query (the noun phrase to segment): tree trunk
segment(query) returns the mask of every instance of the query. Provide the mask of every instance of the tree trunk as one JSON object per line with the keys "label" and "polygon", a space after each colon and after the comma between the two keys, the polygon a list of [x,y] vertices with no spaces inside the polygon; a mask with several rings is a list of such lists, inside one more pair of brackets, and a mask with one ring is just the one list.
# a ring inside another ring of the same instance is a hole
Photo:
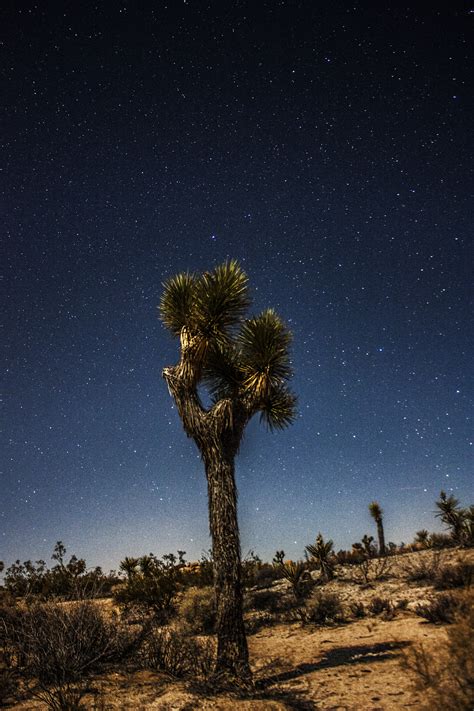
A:
{"label": "tree trunk", "polygon": [[377,525],[377,529],[379,545],[379,555],[383,556],[386,552],[384,536],[384,532],[383,523],[381,519],[380,519],[376,521]]}
{"label": "tree trunk", "polygon": [[241,576],[241,563],[239,533],[237,515],[237,496],[234,473],[233,453],[225,453],[224,448],[214,449],[204,456],[208,486],[210,527],[211,532],[214,567],[214,583],[217,609],[216,628],[218,647],[217,651],[216,674],[226,674],[243,682],[250,681],[251,677],[248,656],[248,650],[243,619],[243,608]]}

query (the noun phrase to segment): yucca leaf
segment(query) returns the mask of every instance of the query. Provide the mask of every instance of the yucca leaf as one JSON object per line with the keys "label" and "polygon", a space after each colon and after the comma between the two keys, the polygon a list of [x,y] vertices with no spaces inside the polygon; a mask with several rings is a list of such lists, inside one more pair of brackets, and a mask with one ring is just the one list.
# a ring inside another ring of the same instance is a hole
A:
{"label": "yucca leaf", "polygon": [[208,388],[210,394],[213,401],[223,398],[232,397],[241,386],[242,376],[242,372],[239,366],[238,358],[238,354],[233,346],[229,344],[224,346],[214,343],[213,347],[209,349],[203,369],[203,379]]}
{"label": "yucca leaf", "polygon": [[289,425],[295,419],[297,398],[289,389],[284,386],[274,387],[264,400],[259,408],[261,412],[260,420],[266,423],[271,430],[278,429],[283,429]]}
{"label": "yucca leaf", "polygon": [[240,322],[250,303],[248,288],[248,277],[235,260],[231,260],[215,268],[212,273],[206,272],[197,281],[194,296],[194,312],[198,328],[206,337],[223,345],[228,342],[231,329]]}
{"label": "yucca leaf", "polygon": [[241,358],[244,375],[244,385],[246,389],[255,393],[257,397],[265,397],[273,387],[290,378],[291,372],[289,353],[289,348],[291,341],[291,334],[281,319],[273,310],[269,309],[258,316],[247,320],[242,324],[238,339],[241,351]]}
{"label": "yucca leaf", "polygon": [[166,281],[163,285],[164,289],[159,308],[161,320],[164,324],[175,336],[179,335],[183,326],[188,326],[192,322],[194,298],[196,283],[196,279],[193,274],[185,273],[180,273]]}

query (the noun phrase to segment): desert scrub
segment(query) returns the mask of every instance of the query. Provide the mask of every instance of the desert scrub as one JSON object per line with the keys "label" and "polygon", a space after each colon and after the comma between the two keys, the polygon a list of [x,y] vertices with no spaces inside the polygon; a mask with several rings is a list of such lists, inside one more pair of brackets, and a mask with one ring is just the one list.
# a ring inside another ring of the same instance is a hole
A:
{"label": "desert scrub", "polygon": [[434,580],[434,587],[438,590],[468,587],[472,584],[474,577],[474,565],[467,562],[460,562],[456,564],[447,565],[444,567],[439,567]]}
{"label": "desert scrub", "polygon": [[410,560],[404,562],[403,569],[403,574],[408,582],[425,582],[430,583],[437,577],[441,563],[441,554],[439,550],[435,550],[429,556],[422,554],[418,554]]}
{"label": "desert scrub", "polygon": [[405,655],[404,663],[415,674],[415,684],[423,693],[426,703],[423,711],[471,711],[474,707],[474,592],[471,590],[464,593],[458,611],[454,614],[453,624],[447,628],[447,642],[434,652],[419,644],[410,649]]}
{"label": "desert scrub", "polygon": [[387,615],[393,614],[393,608],[391,603],[389,599],[376,596],[370,600],[368,606],[368,610],[371,614],[375,615],[379,615],[383,613]]}
{"label": "desert scrub", "polygon": [[442,593],[431,599],[427,604],[418,605],[415,609],[415,613],[431,623],[442,623],[449,624],[453,623],[457,615],[461,614],[467,598],[453,593]]}
{"label": "desert scrub", "polygon": [[7,624],[5,632],[10,649],[16,661],[18,672],[30,686],[31,694],[46,703],[49,709],[70,709],[81,708],[80,701],[87,688],[86,678],[102,670],[107,663],[122,661],[135,650],[141,633],[133,632],[118,623],[106,619],[95,603],[89,601],[67,604],[53,603],[37,604],[22,612],[15,618],[13,626]]}
{"label": "desert scrub", "polygon": [[199,588],[193,587],[188,589],[184,592],[178,607],[178,615],[185,623],[188,629],[195,634],[212,634],[214,630],[216,615],[214,590],[210,587]]}
{"label": "desert scrub", "polygon": [[174,678],[189,678],[206,679],[212,674],[215,658],[215,645],[213,640],[198,640],[190,636],[171,628],[156,628],[148,637],[141,648],[139,657],[141,664],[144,668],[163,672]]}
{"label": "desert scrub", "polygon": [[352,616],[356,619],[364,618],[366,615],[366,611],[364,606],[362,602],[355,601],[349,604],[349,609]]}
{"label": "desert scrub", "polygon": [[288,605],[282,593],[276,590],[268,589],[261,590],[253,590],[246,593],[244,601],[244,606],[246,610],[265,611],[273,613],[281,612],[287,609]]}
{"label": "desert scrub", "polygon": [[318,591],[312,595],[300,612],[300,617],[303,624],[313,624],[324,625],[344,622],[344,611],[339,596],[333,593],[323,592]]}

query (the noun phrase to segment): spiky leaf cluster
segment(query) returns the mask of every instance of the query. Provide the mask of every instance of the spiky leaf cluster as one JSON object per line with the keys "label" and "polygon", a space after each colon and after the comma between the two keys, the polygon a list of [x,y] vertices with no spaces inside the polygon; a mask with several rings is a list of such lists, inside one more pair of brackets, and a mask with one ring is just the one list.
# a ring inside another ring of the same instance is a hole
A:
{"label": "spiky leaf cluster", "polygon": [[278,315],[271,308],[252,318],[243,319],[249,304],[248,279],[236,261],[231,260],[202,275],[179,274],[165,283],[160,308],[161,317],[165,326],[177,337],[186,328],[187,337],[197,343],[195,350],[199,375],[205,382],[214,402],[224,399],[239,399],[247,405],[251,412],[261,412],[261,419],[271,428],[284,428],[294,419],[296,399],[285,384],[292,375],[289,352],[291,333]]}
{"label": "spiky leaf cluster", "polygon": [[369,512],[372,518],[377,522],[381,521],[383,517],[383,510],[379,504],[378,502],[374,501],[368,505]]}

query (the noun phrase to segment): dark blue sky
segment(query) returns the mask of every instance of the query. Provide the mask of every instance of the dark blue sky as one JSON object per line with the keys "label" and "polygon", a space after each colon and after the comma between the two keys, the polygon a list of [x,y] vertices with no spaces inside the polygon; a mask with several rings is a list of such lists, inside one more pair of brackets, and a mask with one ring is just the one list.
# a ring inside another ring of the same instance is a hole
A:
{"label": "dark blue sky", "polygon": [[432,511],[441,487],[452,491],[466,504],[472,502],[472,326],[470,300],[472,252],[471,32],[474,13],[462,3],[425,11],[399,4],[286,2],[115,3],[13,4],[4,12],[1,204],[6,253],[5,426],[5,461],[0,508],[0,560],[48,558],[57,539],[92,565],[115,567],[123,556],[185,549],[190,560],[209,547],[205,476],[196,448],[185,437],[160,371],[177,360],[177,349],[156,316],[162,281],[179,270],[206,270],[229,257],[238,259],[251,277],[254,312],[273,305],[294,330],[294,389],[299,397],[299,418],[289,430],[274,434],[251,422],[237,464],[242,546],[270,559],[277,547],[296,559],[320,531],[343,548],[373,529],[366,506],[374,498],[384,507],[387,540],[408,541],[419,528],[438,528]]}

